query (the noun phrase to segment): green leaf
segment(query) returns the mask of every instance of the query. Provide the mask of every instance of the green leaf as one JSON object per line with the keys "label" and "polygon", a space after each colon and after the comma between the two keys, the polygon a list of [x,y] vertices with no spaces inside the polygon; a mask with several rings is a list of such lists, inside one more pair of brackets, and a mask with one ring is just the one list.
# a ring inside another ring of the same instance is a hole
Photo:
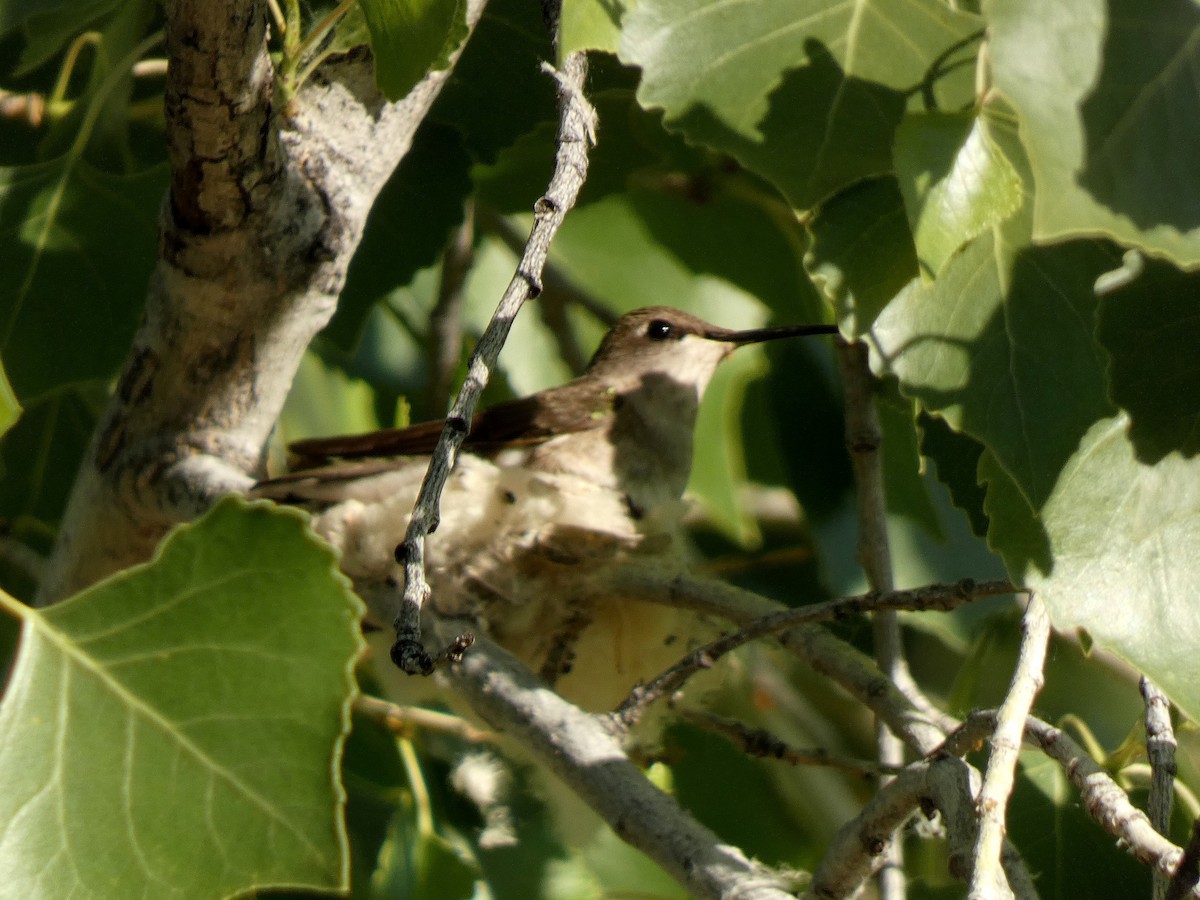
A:
{"label": "green leaf", "polygon": [[907,116],[897,131],[895,151],[897,176],[923,271],[936,276],[954,252],[969,241],[1015,214],[1023,203],[1021,178],[991,135],[986,120],[974,114],[933,114]]}
{"label": "green leaf", "polygon": [[866,333],[880,312],[918,272],[916,253],[904,209],[904,204],[893,178],[871,180],[841,192],[824,204],[809,226],[812,247],[803,259],[810,276],[833,305],[839,323],[844,332],[857,336]]}
{"label": "green leaf", "polygon": [[49,395],[28,406],[0,447],[5,477],[0,480],[0,517],[12,522],[24,518],[34,519],[50,529],[58,523],[72,486],[72,479],[63,475],[77,471],[93,433],[98,413],[107,398],[109,384],[105,382],[82,385]]}
{"label": "green leaf", "polygon": [[226,896],[278,884],[344,890],[348,868],[342,813],[343,795],[336,778],[354,690],[352,666],[363,644],[359,632],[361,605],[350,592],[330,549],[314,537],[297,513],[229,497],[197,522],[170,533],[152,562],[121,573],[54,607],[36,612],[0,595],[0,604],[23,620],[22,646],[0,709],[0,857],[7,890],[15,896]]}
{"label": "green leaf", "polygon": [[561,62],[572,51],[595,50],[617,53],[621,35],[621,20],[631,2],[604,0],[563,0],[559,30],[559,58]]}
{"label": "green leaf", "polygon": [[1200,183],[1191,175],[1200,152],[1200,93],[1194,73],[1200,65],[1200,10],[1192,0],[1176,0],[1148,5],[1132,0],[1073,0],[1036,7],[1010,0],[993,0],[985,6],[989,22],[992,70],[995,83],[1020,111],[1022,139],[1028,148],[1037,184],[1033,237],[1040,240],[1087,234],[1111,236],[1122,243],[1170,257],[1188,268],[1200,265]]}
{"label": "green leaf", "polygon": [[1096,276],[1114,265],[1114,253],[1107,247],[1091,242],[1074,242],[1049,249],[1010,244],[1009,240],[1020,236],[997,228],[976,239],[950,261],[937,281],[927,286],[915,281],[877,318],[874,333],[878,343],[874,365],[899,376],[903,392],[918,399],[926,410],[940,414],[954,430],[967,433],[990,449],[1033,507],[1038,509],[1053,490],[1061,470],[1090,426],[1113,411],[1105,386],[1106,359],[1093,334],[1096,301],[1092,289]]}
{"label": "green leaf", "polygon": [[1126,284],[1105,293],[1100,308],[1098,336],[1111,358],[1110,375],[1112,401],[1130,413],[1130,435],[1140,460],[1153,464],[1175,450],[1189,458],[1200,454],[1200,369],[1196,365],[1196,349],[1200,344],[1200,273],[1185,274],[1169,263],[1155,260],[1140,261],[1143,271]]}
{"label": "green leaf", "polygon": [[734,543],[744,547],[757,547],[763,538],[756,522],[743,508],[739,494],[746,484],[746,467],[739,425],[746,388],[749,382],[762,375],[766,368],[761,352],[742,350],[719,368],[707,390],[697,418],[692,471],[688,486],[689,492],[700,499],[712,524]]}
{"label": "green leaf", "polygon": [[12,388],[2,364],[0,364],[0,435],[6,434],[20,416],[22,408]]}
{"label": "green leaf", "polygon": [[460,0],[359,0],[371,37],[371,48],[375,59],[377,84],[386,97],[393,101],[403,98],[431,70],[441,70],[449,67],[449,57],[468,34],[465,3]]}
{"label": "green leaf", "polygon": [[884,394],[878,396],[876,402],[883,438],[881,446],[887,508],[890,513],[906,517],[934,538],[943,539],[945,535],[923,477],[923,465],[919,454],[917,430],[915,425],[913,403],[895,395],[895,384],[891,381],[891,396]]}
{"label": "green leaf", "polygon": [[16,397],[26,403],[57,387],[85,380],[111,377],[126,352],[142,310],[147,281],[156,257],[158,212],[168,182],[165,165],[131,177],[103,174],[72,155],[52,161],[20,168],[0,168],[0,236],[7,248],[0,256],[0,347]]}
{"label": "green leaf", "polygon": [[1040,592],[1059,630],[1084,629],[1096,643],[1120,655],[1159,684],[1190,718],[1200,717],[1200,610],[1194,601],[1200,586],[1200,522],[1194,513],[1200,506],[1200,460],[1169,455],[1153,466],[1138,462],[1128,436],[1129,418],[1123,413],[1098,421],[1085,435],[1037,517],[987,453],[981,462],[981,476],[988,481],[987,512],[992,521],[991,543],[1000,551],[1013,578]]}
{"label": "green leaf", "polygon": [[937,0],[878,0],[849,4],[828,0],[731,5],[720,0],[642,0],[627,16],[620,51],[623,60],[643,67],[644,77],[637,97],[644,106],[664,108],[668,127],[684,131],[689,140],[723,150],[774,183],[797,209],[808,209],[838,190],[861,179],[890,173],[892,136],[911,96],[923,91],[929,103],[959,105],[966,100],[948,57],[966,49],[981,26],[977,17],[952,11]]}
{"label": "green leaf", "polygon": [[0,6],[0,37],[20,25],[24,27],[25,45],[17,73],[30,72],[48,60],[101,17],[121,5],[120,0],[5,0]]}
{"label": "green leaf", "polygon": [[[548,33],[542,20],[540,5],[522,0],[490,0],[484,12],[429,115],[429,119],[453,126],[461,132],[467,149],[478,161],[493,161],[498,151],[542,121],[556,120],[556,86],[553,79],[541,71],[540,63],[553,57]],[[527,208],[531,207],[536,196],[530,198]]]}
{"label": "green leaf", "polygon": [[978,482],[979,461],[984,449],[977,441],[950,428],[941,417],[922,413],[918,419],[920,434],[920,453],[934,462],[938,481],[945,485],[955,506],[967,515],[973,534],[983,537],[988,531],[988,520],[984,510],[985,492]]}
{"label": "green leaf", "polygon": [[410,898],[414,900],[466,900],[474,895],[479,872],[478,866],[459,848],[434,831],[421,831],[410,803],[396,812],[389,835],[381,850],[380,867],[372,879],[373,896]]}
{"label": "green leaf", "polygon": [[342,350],[351,352],[360,339],[366,316],[375,304],[397,288],[408,284],[419,270],[434,263],[446,245],[452,230],[462,223],[470,182],[468,176],[470,162],[458,133],[444,126],[428,123],[419,130],[412,147],[375,200],[361,242],[348,271],[346,284],[339,297],[336,315],[322,334]]}

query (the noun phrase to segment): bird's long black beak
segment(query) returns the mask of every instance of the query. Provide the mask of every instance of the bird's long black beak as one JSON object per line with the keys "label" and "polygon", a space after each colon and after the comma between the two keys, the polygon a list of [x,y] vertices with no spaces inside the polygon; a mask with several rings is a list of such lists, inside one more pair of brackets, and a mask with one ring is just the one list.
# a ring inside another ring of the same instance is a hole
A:
{"label": "bird's long black beak", "polygon": [[712,327],[702,335],[707,339],[741,345],[763,342],[792,337],[826,334],[835,334],[839,331],[835,325],[815,324],[801,325],[797,324],[745,330],[735,330]]}

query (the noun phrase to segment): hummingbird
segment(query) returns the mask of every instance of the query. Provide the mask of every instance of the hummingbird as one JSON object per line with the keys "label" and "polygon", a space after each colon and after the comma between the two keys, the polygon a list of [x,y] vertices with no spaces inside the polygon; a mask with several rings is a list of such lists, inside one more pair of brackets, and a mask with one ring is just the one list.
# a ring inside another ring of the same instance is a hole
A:
{"label": "hummingbird", "polygon": [[[653,675],[687,650],[684,611],[621,602],[603,590],[603,573],[612,565],[649,565],[660,571],[686,565],[680,526],[682,497],[691,470],[695,419],[705,390],[720,363],[741,346],[797,336],[836,333],[836,326],[806,324],[739,330],[718,327],[679,309],[658,305],[625,313],[605,336],[582,375],[567,383],[476,412],[443,497],[441,524],[427,547],[430,583],[439,613],[475,616],[499,640],[553,683],[572,674],[587,709],[611,708],[637,680]],[[292,472],[257,484],[250,495],[305,506],[314,513],[314,528],[342,552],[342,566],[371,608],[395,600],[398,571],[391,552],[402,539],[425,466],[446,422],[439,420],[363,434],[302,440],[291,444]],[[596,692],[592,670],[624,673],[621,688]],[[582,639],[598,631],[599,641]]]}

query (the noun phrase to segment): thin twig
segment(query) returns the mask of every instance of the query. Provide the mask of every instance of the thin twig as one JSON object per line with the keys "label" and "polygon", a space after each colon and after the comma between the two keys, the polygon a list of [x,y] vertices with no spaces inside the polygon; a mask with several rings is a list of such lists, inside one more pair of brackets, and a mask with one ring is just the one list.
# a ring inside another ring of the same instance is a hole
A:
{"label": "thin twig", "polygon": [[396,559],[404,566],[405,586],[401,608],[394,622],[397,638],[392,650],[393,662],[406,673],[426,674],[433,670],[435,660],[421,643],[420,612],[431,591],[425,577],[425,539],[438,526],[441,493],[469,428],[470,420],[515,317],[526,299],[537,296],[541,289],[541,275],[552,238],[577,197],[587,174],[589,146],[595,141],[596,113],[583,94],[588,62],[582,52],[569,53],[560,71],[551,70],[558,82],[560,118],[555,168],[547,191],[535,206],[535,221],[517,270],[469,361],[466,380],[446,420],[446,426],[433,453],[412,514],[404,542],[396,549]]}
{"label": "thin twig", "polygon": [[[959,720],[940,712],[935,716],[915,707],[878,669],[862,652],[815,624],[800,624],[780,635],[780,643],[820,674],[828,677],[888,723],[918,755],[924,756],[941,746],[947,734],[959,727]],[[728,620],[737,626],[745,626],[768,615],[785,611],[784,605],[753,592],[713,579],[665,576],[651,571],[629,568],[610,573],[614,589],[627,596],[687,609]]]}
{"label": "thin twig", "polygon": [[969,897],[973,900],[984,900],[1012,895],[1001,868],[1001,852],[1005,830],[1005,817],[1008,800],[1015,780],[1015,771],[1026,720],[1035,697],[1044,683],[1043,673],[1050,630],[1049,615],[1039,596],[1032,593],[1022,623],[1023,636],[1010,689],[1000,709],[991,742],[992,748],[979,797],[980,833],[974,852]]}
{"label": "thin twig", "polygon": [[407,735],[415,729],[434,731],[454,736],[473,743],[491,742],[495,738],[491,733],[477,728],[463,718],[423,707],[405,706],[369,695],[359,695],[354,702],[355,711],[374,719],[396,734]]}
{"label": "thin twig", "polygon": [[585,713],[548,688],[514,657],[486,638],[481,638],[477,648],[449,671],[454,689],[483,719],[521,745],[590,806],[624,840],[643,851],[673,877],[694,897],[748,900],[788,900],[793,886],[786,877],[750,859],[693,819],[673,798],[658,789],[628,758],[605,718]]}
{"label": "thin twig", "polygon": [[837,756],[822,748],[799,749],[792,747],[765,729],[751,727],[741,722],[699,709],[681,709],[681,717],[710,732],[725,737],[747,755],[781,761],[796,766],[815,766],[833,768],[856,776],[876,776],[882,774],[898,774],[903,768],[886,768],[874,761],[860,760]]}
{"label": "thin twig", "polygon": [[1007,581],[976,582],[964,580],[952,585],[939,584],[903,591],[874,592],[772,613],[744,625],[741,629],[711,642],[690,653],[677,663],[643,686],[636,688],[614,713],[614,718],[626,728],[637,722],[650,704],[679,690],[687,680],[699,671],[710,668],[719,658],[752,640],[813,622],[841,619],[859,613],[899,610],[950,610],[978,598],[1012,592],[1016,589]]}
{"label": "thin twig", "polygon": [[[1173,800],[1173,787],[1177,771],[1175,755],[1177,745],[1171,721],[1169,699],[1148,677],[1141,676],[1140,689],[1145,705],[1144,719],[1147,753],[1152,773],[1147,807],[1151,824],[1161,835],[1168,836]],[[1165,900],[1168,894],[1168,887],[1176,882],[1179,876],[1169,881],[1163,873],[1157,871],[1153,872],[1152,900]]]}
{"label": "thin twig", "polygon": [[[860,342],[848,343],[839,339],[836,344],[846,400],[845,437],[854,472],[857,491],[859,538],[858,555],[871,588],[889,592],[894,586],[891,555],[887,530],[887,514],[881,451],[882,433],[874,398],[874,380],[870,372],[866,345]],[[911,682],[904,657],[898,617],[894,612],[879,611],[873,618],[875,655],[881,671],[899,687]],[[895,845],[889,851],[889,863],[880,872],[880,895],[883,900],[901,900],[906,892],[901,846]],[[902,765],[904,760],[903,742],[877,718],[876,735],[880,762],[886,765]]]}
{"label": "thin twig", "polygon": [[[1180,866],[1184,851],[1156,831],[1145,813],[1133,805],[1125,791],[1065,732],[1031,715],[1025,721],[1025,738],[1061,765],[1067,777],[1080,793],[1083,808],[1090,818],[1123,843],[1136,859],[1172,877]],[[994,729],[997,715],[994,710],[973,712],[958,730],[948,737],[940,751],[957,757],[970,751]],[[1200,897],[1200,890],[1193,889],[1189,897]]]}

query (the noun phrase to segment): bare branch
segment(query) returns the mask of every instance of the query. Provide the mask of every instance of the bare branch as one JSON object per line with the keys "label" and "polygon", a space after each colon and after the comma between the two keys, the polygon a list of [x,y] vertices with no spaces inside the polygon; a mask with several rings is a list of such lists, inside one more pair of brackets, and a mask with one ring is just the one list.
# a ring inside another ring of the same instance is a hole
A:
{"label": "bare branch", "polygon": [[1001,853],[1005,830],[1005,813],[1015,778],[1015,770],[1025,723],[1034,699],[1044,683],[1043,671],[1050,630],[1049,616],[1043,602],[1035,593],[1030,599],[1022,624],[1023,637],[1010,689],[1000,709],[991,742],[992,748],[978,801],[981,826],[973,857],[970,896],[973,900],[1011,896],[1011,891],[1001,869]]}
{"label": "bare branch", "polygon": [[651,857],[696,898],[737,897],[741,900],[782,900],[791,896],[789,880],[746,858],[739,849],[722,843],[717,836],[698,823],[669,796],[653,785],[625,754],[604,718],[582,712],[533,676],[519,661],[484,637],[461,663],[449,669],[453,686],[486,722],[514,739],[573,790],[612,827],[616,834]]}
{"label": "bare branch", "polygon": [[[1160,834],[1168,837],[1173,798],[1173,789],[1177,770],[1175,754],[1177,746],[1171,721],[1169,700],[1161,690],[1143,675],[1140,681],[1140,689],[1145,705],[1144,721],[1145,725],[1147,753],[1152,773],[1147,807],[1151,823]],[[1178,873],[1170,882],[1163,873],[1156,870],[1153,874],[1153,900],[1165,900],[1169,888],[1179,881]]]}
{"label": "bare branch", "polygon": [[[166,5],[166,44],[171,61],[165,91],[171,186],[162,214],[160,260],[149,287],[146,312],[114,393],[76,480],[39,600],[44,603],[60,599],[106,575],[147,559],[170,526],[203,512],[220,495],[247,489],[261,469],[264,447],[309,340],[330,319],[373,200],[411,142],[451,70],[431,72],[401,102],[387,103],[375,87],[369,55],[364,51],[332,58],[310,78],[285,111],[274,104],[275,75],[267,49],[267,10],[258,0],[234,0],[217,8],[198,0],[176,0]],[[486,0],[469,0],[467,19],[473,28]]]}
{"label": "bare branch", "polygon": [[802,749],[794,748],[764,729],[752,728],[743,723],[710,712],[694,709],[682,709],[680,713],[681,717],[710,732],[725,737],[747,755],[781,761],[796,766],[816,766],[832,768],[857,776],[876,776],[880,774],[898,774],[902,768],[886,769],[879,763],[836,756],[821,748]]}
{"label": "bare branch", "polygon": [[[828,677],[882,718],[918,754],[923,756],[941,746],[946,734],[959,726],[958,720],[943,713],[919,709],[885,677],[867,656],[818,625],[801,624],[786,631],[779,639],[784,647],[802,659],[817,672]],[[683,577],[659,576],[651,572],[627,570],[613,574],[614,588],[630,596],[689,609],[726,619],[740,626],[748,625],[763,617],[788,610],[780,604],[754,593],[720,581]],[[1007,587],[997,592],[1004,593],[1012,587],[1006,581],[986,584]]]}
{"label": "bare branch", "polygon": [[841,619],[854,614],[900,610],[950,610],[978,598],[1012,592],[1016,590],[1008,581],[995,581],[978,584],[968,579],[952,585],[935,585],[904,591],[873,592],[769,614],[749,623],[738,631],[711,642],[695,650],[647,684],[636,689],[614,713],[615,718],[626,727],[632,726],[652,703],[679,690],[690,677],[700,671],[709,668],[724,655],[752,640],[808,623]]}
{"label": "bare branch", "polygon": [[[1184,851],[1155,830],[1146,814],[1132,804],[1124,790],[1066,733],[1031,715],[1025,721],[1025,738],[1062,766],[1067,777],[1080,793],[1084,809],[1093,820],[1124,844],[1138,860],[1172,877],[1180,866]],[[948,737],[942,750],[953,755],[961,755],[969,751],[995,727],[996,711],[976,711],[969,716],[962,727]],[[1200,897],[1200,888],[1194,888],[1189,896]]]}
{"label": "bare branch", "polygon": [[[869,368],[867,346],[860,342],[848,343],[840,339],[836,343],[838,360],[846,395],[845,437],[854,472],[857,491],[859,536],[858,555],[871,587],[880,591],[890,591],[894,584],[887,526],[887,513],[881,452],[882,434],[874,399],[874,381]],[[901,691],[912,683],[904,656],[898,616],[893,612],[880,610],[873,617],[874,650],[880,669]],[[880,873],[880,893],[883,900],[900,900],[906,893],[902,848],[896,844],[887,851],[890,863]],[[880,762],[886,765],[900,765],[905,761],[902,740],[877,717],[876,734]]]}
{"label": "bare branch", "polygon": [[558,81],[560,118],[555,167],[548,189],[535,206],[535,221],[517,270],[468,363],[467,377],[447,418],[445,427],[434,451],[410,519],[404,542],[396,549],[396,558],[404,566],[405,584],[403,598],[394,624],[397,637],[391,656],[398,667],[411,674],[429,673],[435,661],[421,643],[420,612],[430,592],[425,573],[425,539],[436,529],[440,516],[440,497],[469,428],[470,420],[515,317],[527,298],[537,296],[550,243],[566,215],[573,206],[587,174],[589,146],[595,141],[595,112],[583,93],[588,68],[585,54],[578,52],[568,55],[560,72],[551,71]]}

